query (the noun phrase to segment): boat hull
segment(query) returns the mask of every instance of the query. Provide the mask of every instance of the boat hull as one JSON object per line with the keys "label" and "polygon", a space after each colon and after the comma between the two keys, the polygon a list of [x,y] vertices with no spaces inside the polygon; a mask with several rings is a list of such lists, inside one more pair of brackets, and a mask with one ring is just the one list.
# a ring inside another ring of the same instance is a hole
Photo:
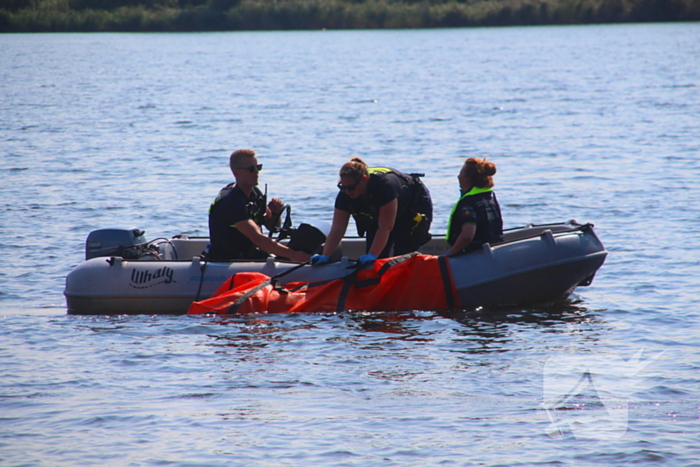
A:
{"label": "boat hull", "polygon": [[[283,274],[297,267],[295,263],[276,261],[271,258],[265,261],[205,262],[198,256],[189,261],[168,260],[164,261],[129,261],[118,258],[95,258],[85,261],[67,276],[65,294],[69,314],[185,314],[192,302],[208,298],[232,275],[243,272],[257,272],[273,277]],[[342,261],[320,268],[306,266],[292,271],[279,279],[280,285],[292,281],[313,281],[344,277],[353,263],[345,257]]]}
{"label": "boat hull", "polygon": [[[206,262],[197,256],[182,260],[126,260],[120,257],[99,257],[90,259],[77,266],[66,278],[65,297],[69,314],[185,314],[192,302],[209,298],[231,275],[243,272],[259,272],[270,277],[277,277],[280,284],[338,279],[347,276],[354,262],[350,259],[364,253],[364,239],[344,239],[343,249],[344,255],[340,261],[320,267],[303,266],[270,258],[263,261]],[[608,254],[590,225],[583,226],[572,221],[565,223],[523,227],[506,231],[506,242],[492,247],[488,245],[476,252],[448,258],[448,264],[457,295],[454,299],[454,306],[469,309],[481,306],[498,306],[521,305],[549,302],[565,298],[579,285],[588,285]],[[173,241],[161,246],[164,253],[175,247],[181,256],[189,256],[186,250],[201,251],[201,245],[191,240]],[[437,237],[422,249],[422,254],[442,254],[446,249],[443,238]],[[426,284],[426,293],[446,293],[442,283]]]}
{"label": "boat hull", "polygon": [[607,253],[592,227],[584,227],[573,231],[556,233],[551,230],[545,230],[539,235],[521,240],[492,247],[486,245],[479,251],[449,259],[453,280],[459,296],[459,305],[464,308],[472,308],[480,306],[505,306],[552,302],[568,297],[578,285],[589,285],[597,271],[604,263]]}

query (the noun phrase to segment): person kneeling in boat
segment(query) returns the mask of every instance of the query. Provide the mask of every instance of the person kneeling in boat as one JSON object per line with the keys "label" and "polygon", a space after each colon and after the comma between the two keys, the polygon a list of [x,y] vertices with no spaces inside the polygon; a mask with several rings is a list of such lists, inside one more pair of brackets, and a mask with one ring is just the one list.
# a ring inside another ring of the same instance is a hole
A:
{"label": "person kneeling in boat", "polygon": [[370,167],[361,159],[356,157],[342,166],[339,173],[340,181],[337,185],[340,191],[336,198],[332,226],[324,247],[322,254],[313,256],[311,260],[314,265],[327,264],[342,239],[346,231],[350,215],[355,219],[359,236],[367,235],[365,254],[358,259],[359,264],[370,263],[378,258],[389,257],[393,249],[393,256],[402,255],[416,250],[431,239],[429,230],[433,215],[432,201],[428,190],[419,178],[422,174],[405,174],[395,169],[380,167]]}
{"label": "person kneeling in boat", "polygon": [[268,257],[270,253],[298,262],[308,261],[310,257],[307,253],[293,250],[263,234],[261,228],[264,223],[270,230],[273,216],[279,213],[284,204],[277,198],[273,198],[266,206],[266,198],[257,186],[262,164],[258,164],[255,152],[248,149],[241,149],[233,152],[230,157],[230,167],[236,181],[226,186],[221,190],[209,209],[210,248],[207,258],[211,261],[226,261],[240,259],[263,259]]}
{"label": "person kneeling in boat", "polygon": [[503,233],[501,211],[495,194],[492,189],[494,185],[493,176],[496,172],[496,165],[488,161],[474,158],[468,158],[458,174],[461,196],[452,209],[449,220],[446,241],[450,247],[445,255],[450,256],[477,250],[485,243],[493,244],[503,242]]}

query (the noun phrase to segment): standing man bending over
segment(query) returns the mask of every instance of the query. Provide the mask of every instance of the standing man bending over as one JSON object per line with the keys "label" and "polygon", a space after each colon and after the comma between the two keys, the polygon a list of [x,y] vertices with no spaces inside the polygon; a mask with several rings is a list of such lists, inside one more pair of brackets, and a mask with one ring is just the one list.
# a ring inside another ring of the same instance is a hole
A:
{"label": "standing man bending over", "polygon": [[298,262],[306,262],[311,256],[301,251],[295,251],[263,234],[261,228],[264,223],[268,228],[274,227],[270,224],[273,214],[278,214],[284,204],[277,198],[273,198],[266,207],[265,197],[257,186],[262,164],[258,164],[255,152],[248,149],[240,149],[233,152],[230,157],[230,167],[236,181],[224,187],[219,193],[209,209],[210,248],[209,257],[210,261],[227,261],[237,259],[264,259],[271,253]]}

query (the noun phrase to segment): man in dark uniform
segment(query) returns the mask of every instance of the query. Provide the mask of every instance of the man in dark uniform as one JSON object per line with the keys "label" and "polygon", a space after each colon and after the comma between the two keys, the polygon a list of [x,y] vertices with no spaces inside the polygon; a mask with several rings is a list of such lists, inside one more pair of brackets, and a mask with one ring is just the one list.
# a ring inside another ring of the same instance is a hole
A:
{"label": "man in dark uniform", "polygon": [[303,252],[293,250],[262,233],[261,226],[270,222],[274,214],[278,214],[283,205],[279,199],[274,198],[265,206],[265,197],[257,186],[262,164],[258,164],[255,152],[248,149],[241,149],[233,152],[230,157],[230,167],[236,181],[226,186],[221,190],[212,204],[209,211],[210,248],[208,256],[211,261],[227,261],[237,259],[259,259],[267,257],[271,253],[298,262],[306,262],[310,256]]}

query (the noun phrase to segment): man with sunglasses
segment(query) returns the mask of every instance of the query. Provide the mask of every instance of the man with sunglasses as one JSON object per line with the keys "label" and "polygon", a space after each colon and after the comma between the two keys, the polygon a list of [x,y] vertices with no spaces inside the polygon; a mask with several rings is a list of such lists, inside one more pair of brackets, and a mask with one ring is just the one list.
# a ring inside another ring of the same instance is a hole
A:
{"label": "man with sunglasses", "polygon": [[322,254],[312,256],[312,264],[317,265],[326,264],[345,234],[350,216],[354,217],[360,237],[366,235],[366,254],[357,259],[360,264],[367,264],[379,258],[402,255],[416,250],[430,240],[429,228],[432,220],[433,211],[430,193],[420,179],[421,174],[405,174],[395,169],[380,167],[369,167],[362,159],[355,157],[341,168],[340,173],[339,192],[336,199],[332,226]]}
{"label": "man with sunglasses", "polygon": [[271,253],[298,262],[306,262],[310,256],[302,251],[295,251],[263,234],[260,226],[265,225],[272,230],[271,219],[282,209],[283,203],[277,198],[273,198],[266,206],[266,197],[257,186],[260,172],[263,166],[259,164],[254,151],[247,149],[238,149],[230,155],[229,165],[236,181],[224,187],[219,193],[209,209],[210,250],[207,256],[210,261],[227,261],[245,259],[264,259]]}

